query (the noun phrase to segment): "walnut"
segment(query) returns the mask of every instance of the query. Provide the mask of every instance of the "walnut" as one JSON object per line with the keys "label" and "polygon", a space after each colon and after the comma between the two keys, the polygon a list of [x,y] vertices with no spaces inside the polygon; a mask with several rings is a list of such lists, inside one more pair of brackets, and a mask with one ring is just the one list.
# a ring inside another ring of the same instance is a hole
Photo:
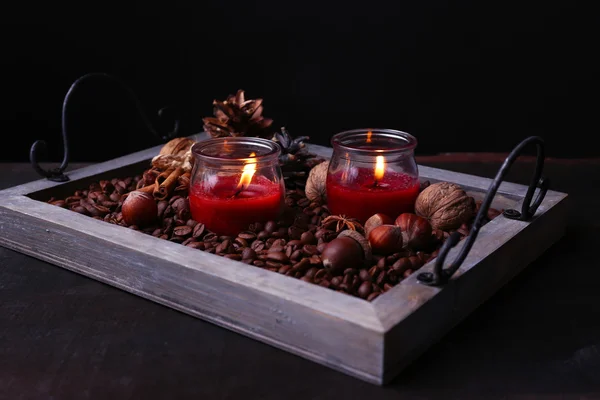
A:
{"label": "walnut", "polygon": [[187,138],[175,138],[165,144],[161,149],[158,155],[152,159],[152,166],[163,171],[170,169],[174,169],[178,167],[182,167],[185,173],[191,170],[194,164],[194,158],[191,152],[191,148],[196,142]]}
{"label": "walnut", "polygon": [[312,201],[318,201],[322,203],[326,203],[326,181],[327,173],[329,165],[329,161],[326,161],[319,164],[312,168],[307,179],[305,190],[305,194],[308,199]]}
{"label": "walnut", "polygon": [[191,139],[187,138],[175,138],[166,143],[161,149],[159,155],[167,155],[185,157],[186,154],[191,148],[195,143],[195,141]]}
{"label": "walnut", "polygon": [[431,185],[423,190],[416,199],[415,208],[416,214],[428,219],[434,229],[438,229],[446,231],[450,230],[457,229],[464,223],[468,222],[473,217],[475,210],[475,202],[473,197],[467,195],[465,191],[458,185],[446,182],[440,182]]}

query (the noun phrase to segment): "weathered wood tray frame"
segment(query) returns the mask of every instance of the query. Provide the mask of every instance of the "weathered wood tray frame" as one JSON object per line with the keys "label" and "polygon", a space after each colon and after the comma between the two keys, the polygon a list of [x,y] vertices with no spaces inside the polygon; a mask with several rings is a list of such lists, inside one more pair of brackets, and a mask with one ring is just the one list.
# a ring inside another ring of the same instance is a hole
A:
{"label": "weathered wood tray frame", "polygon": [[[140,173],[149,166],[149,160],[161,150],[157,147],[70,172],[71,182],[57,183],[43,179],[0,191],[0,244],[4,246],[92,278],[243,334],[372,383],[383,384],[393,378],[407,365],[562,236],[566,225],[566,194],[549,190],[531,222],[512,220],[500,216],[483,227],[467,258],[449,283],[442,288],[426,286],[416,280],[416,273],[373,301],[369,302],[292,278],[150,236],[146,234],[101,221],[39,201],[68,194],[97,180]],[[463,186],[475,197],[482,199],[490,184],[490,179],[421,166],[419,170],[422,180],[453,182]],[[503,182],[492,205],[497,208],[519,208],[528,187]],[[310,150],[322,156],[330,156],[331,149],[312,145]],[[450,252],[447,260],[452,262],[462,243]],[[432,270],[431,261],[418,272]]]}

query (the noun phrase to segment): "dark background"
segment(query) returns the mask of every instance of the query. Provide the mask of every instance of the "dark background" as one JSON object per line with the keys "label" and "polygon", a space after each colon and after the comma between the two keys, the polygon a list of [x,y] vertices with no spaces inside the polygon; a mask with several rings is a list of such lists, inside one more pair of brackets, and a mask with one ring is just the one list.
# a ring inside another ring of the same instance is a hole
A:
{"label": "dark background", "polygon": [[[0,161],[27,161],[30,144],[38,138],[49,141],[48,157],[58,161],[62,156],[60,129],[62,101],[71,83],[86,72],[105,72],[119,77],[134,90],[154,123],[158,108],[176,104],[182,117],[182,135],[202,130],[202,117],[212,114],[212,99],[222,99],[239,88],[245,89],[248,97],[264,97],[266,115],[275,119],[275,126],[286,126],[293,135],[309,135],[314,143],[327,144],[332,134],[342,130],[367,126],[401,129],[415,134],[419,140],[418,155],[463,151],[507,151],[528,135],[541,135],[547,140],[549,157],[592,157],[600,153],[589,141],[597,134],[597,47],[598,16],[585,3],[576,1],[551,2],[422,1],[314,2],[263,1],[259,3],[236,1],[191,1],[175,0],[156,6],[149,2],[25,2],[5,4],[0,31],[2,39],[0,124],[5,145],[0,146]],[[92,82],[75,94],[69,127],[73,161],[102,161],[160,143],[141,124],[132,105],[117,86],[102,82]]]}

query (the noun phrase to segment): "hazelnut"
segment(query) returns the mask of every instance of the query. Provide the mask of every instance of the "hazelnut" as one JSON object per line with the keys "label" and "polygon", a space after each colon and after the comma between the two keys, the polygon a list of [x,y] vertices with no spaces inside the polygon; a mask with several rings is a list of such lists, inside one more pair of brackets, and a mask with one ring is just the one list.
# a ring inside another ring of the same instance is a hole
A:
{"label": "hazelnut", "polygon": [[139,191],[130,192],[122,205],[122,216],[127,225],[135,225],[139,227],[142,227],[150,225],[155,222],[158,216],[158,208],[156,202],[151,194]]}
{"label": "hazelnut", "polygon": [[375,228],[369,234],[368,239],[374,253],[383,255],[387,255],[398,252],[402,249],[403,242],[401,229],[398,226],[386,224],[387,225],[382,225]]}
{"label": "hazelnut", "polygon": [[367,240],[359,233],[355,231],[348,230],[343,232],[336,238],[329,242],[323,250],[321,256],[322,262],[325,268],[329,270],[332,274],[339,273],[349,268],[361,268],[365,262],[371,259],[371,249]]}
{"label": "hazelnut", "polygon": [[395,223],[402,231],[403,247],[405,248],[418,249],[427,246],[431,240],[432,230],[431,224],[424,218],[411,213],[403,213],[396,218]]}
{"label": "hazelnut", "polygon": [[394,222],[392,218],[385,214],[381,213],[377,213],[370,217],[365,223],[364,228],[366,237],[368,237],[371,230],[379,226],[384,225],[392,225]]}

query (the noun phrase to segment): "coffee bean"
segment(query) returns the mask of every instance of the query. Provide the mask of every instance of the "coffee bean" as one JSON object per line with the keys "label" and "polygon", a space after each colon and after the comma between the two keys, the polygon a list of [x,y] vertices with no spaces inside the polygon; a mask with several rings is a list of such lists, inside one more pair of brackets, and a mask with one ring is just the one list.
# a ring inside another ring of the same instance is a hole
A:
{"label": "coffee bean", "polygon": [[289,239],[292,240],[300,240],[304,232],[305,231],[300,228],[295,226],[290,226],[287,231]]}
{"label": "coffee bean", "polygon": [[255,259],[257,255],[255,251],[255,250],[252,249],[247,247],[243,249],[242,254],[242,259],[250,259],[254,260]]}
{"label": "coffee bean", "polygon": [[282,264],[279,262],[268,260],[270,261],[266,261],[266,266],[271,268],[275,268],[279,269],[280,268]]}
{"label": "coffee bean", "polygon": [[409,259],[410,262],[413,270],[415,270],[419,268],[424,264],[418,256],[410,256]]}
{"label": "coffee bean", "polygon": [[281,252],[273,252],[269,251],[267,258],[268,260],[277,261],[282,263],[286,263],[289,262],[289,259],[285,253]]}
{"label": "coffee bean", "polygon": [[258,267],[263,267],[265,264],[265,262],[260,260],[255,260],[254,262],[253,260],[253,265],[254,265]]}
{"label": "coffee bean", "polygon": [[199,223],[195,225],[193,229],[192,236],[197,239],[201,238],[203,235],[205,231],[205,225],[201,223]]}
{"label": "coffee bean", "polygon": [[366,299],[368,301],[372,301],[380,295],[380,292],[374,292],[370,294]]}
{"label": "coffee bean", "polygon": [[358,290],[358,294],[361,298],[365,299],[371,294],[372,290],[372,284],[369,282],[365,281],[359,286]]}
{"label": "coffee bean", "polygon": [[259,240],[252,242],[251,248],[256,251],[261,251],[265,248],[265,244],[263,241]]}
{"label": "coffee bean", "polygon": [[386,278],[386,273],[385,271],[381,271],[375,281],[375,283],[381,286],[384,282]]}
{"label": "coffee bean", "polygon": [[156,229],[152,232],[152,236],[156,237],[160,236],[163,232],[162,233],[162,229],[158,228]]}
{"label": "coffee bean", "polygon": [[313,245],[304,245],[302,248],[302,252],[307,256],[311,256],[315,255],[319,253],[317,246]]}
{"label": "coffee bean", "polygon": [[269,232],[265,231],[260,231],[257,236],[258,239],[263,241],[269,238],[271,234]]}
{"label": "coffee bean", "polygon": [[248,228],[249,228],[249,231],[256,233],[262,231],[264,227],[265,226],[261,223],[257,223],[259,222],[251,224],[250,224]]}
{"label": "coffee bean", "polygon": [[321,286],[325,287],[326,288],[330,288],[331,284],[331,282],[326,279],[322,279],[318,284]]}
{"label": "coffee bean", "polygon": [[392,265],[392,269],[396,270],[397,272],[402,273],[406,270],[412,267],[412,265],[408,257],[403,257],[398,260]]}
{"label": "coffee bean", "polygon": [[405,271],[404,272],[403,277],[406,278],[410,276],[413,272],[413,270],[409,269]]}
{"label": "coffee bean", "polygon": [[302,251],[300,250],[296,250],[291,254],[290,259],[295,261],[299,260],[302,256]]}
{"label": "coffee bean", "polygon": [[313,245],[316,243],[316,239],[313,233],[309,231],[307,232],[303,232],[300,237],[300,241],[305,244],[308,245]]}
{"label": "coffee bean", "polygon": [[295,247],[294,248],[294,250],[300,246],[300,248],[303,244],[304,243],[300,240],[291,240],[286,244],[289,246]]}
{"label": "coffee bean", "polygon": [[289,265],[284,265],[279,268],[278,273],[283,274],[284,274],[291,270],[291,266]]}
{"label": "coffee bean", "polygon": [[336,276],[331,279],[331,284],[335,287],[337,288],[343,281],[342,277],[338,276]]}
{"label": "coffee bean", "polygon": [[269,221],[265,224],[264,231],[267,232],[269,234],[271,234],[277,230],[278,229],[277,224],[275,221]]}
{"label": "coffee bean", "polygon": [[376,278],[379,274],[381,270],[376,266],[374,266],[369,269],[369,275],[373,278],[371,279],[376,279]]}
{"label": "coffee bean", "polygon": [[311,277],[303,276],[299,279],[304,281],[307,282],[312,283],[313,281],[313,279]]}
{"label": "coffee bean", "polygon": [[277,239],[273,241],[271,245],[273,247],[282,247],[286,246],[287,243],[285,239]]}
{"label": "coffee bean", "polygon": [[383,287],[383,291],[386,292],[391,289],[393,288],[393,286],[387,283],[385,283]]}
{"label": "coffee bean", "polygon": [[372,278],[369,274],[368,270],[364,269],[361,269],[359,272],[359,276],[361,280],[370,282],[372,279]]}
{"label": "coffee bean", "polygon": [[311,267],[313,268],[310,268],[306,271],[305,276],[307,276],[311,278],[312,279],[314,278],[316,273],[319,271],[316,267]]}
{"label": "coffee bean", "polygon": [[268,252],[284,252],[285,248],[281,246],[271,246],[268,250]]}
{"label": "coffee bean", "polygon": [[182,243],[185,239],[184,237],[180,236],[174,236],[169,239],[172,242],[178,243]]}
{"label": "coffee bean", "polygon": [[200,250],[204,250],[205,248],[204,242],[191,242],[186,244],[187,247],[191,247]]}
{"label": "coffee bean", "polygon": [[191,237],[188,238],[181,243],[184,247],[185,246],[189,243],[193,241],[195,241],[195,239]]}
{"label": "coffee bean", "polygon": [[380,259],[377,264],[377,267],[381,269],[385,269],[386,265],[386,258],[384,257]]}
{"label": "coffee bean", "polygon": [[178,226],[173,229],[173,232],[175,235],[184,237],[189,235],[192,233],[193,229],[192,227],[185,225],[181,226]]}
{"label": "coffee bean", "polygon": [[205,234],[204,239],[203,237],[204,242],[217,242],[218,240],[218,236],[215,234],[211,232]]}
{"label": "coffee bean", "polygon": [[251,232],[242,232],[237,236],[249,242],[256,239],[257,235],[255,233]]}
{"label": "coffee bean", "polygon": [[328,244],[324,242],[318,245],[317,246],[317,250],[318,254],[321,254],[324,250],[327,245]]}
{"label": "coffee bean", "polygon": [[238,236],[234,241],[239,247],[243,248],[248,247],[248,242],[244,239]]}
{"label": "coffee bean", "polygon": [[310,204],[310,200],[304,197],[305,198],[300,199],[297,203],[298,206],[302,208],[306,207]]}
{"label": "coffee bean", "polygon": [[319,270],[315,273],[314,278],[315,280],[320,279],[322,279],[328,275],[329,275],[328,271],[325,269],[317,269]]}
{"label": "coffee bean", "polygon": [[225,254],[224,257],[230,259],[238,261],[240,261],[242,260],[242,256],[239,254]]}
{"label": "coffee bean", "polygon": [[305,258],[292,266],[292,270],[295,272],[303,272],[310,268],[311,263],[310,263],[309,259]]}
{"label": "coffee bean", "polygon": [[322,260],[320,256],[316,255],[312,255],[308,260],[309,260],[310,264],[315,265],[322,265]]}

